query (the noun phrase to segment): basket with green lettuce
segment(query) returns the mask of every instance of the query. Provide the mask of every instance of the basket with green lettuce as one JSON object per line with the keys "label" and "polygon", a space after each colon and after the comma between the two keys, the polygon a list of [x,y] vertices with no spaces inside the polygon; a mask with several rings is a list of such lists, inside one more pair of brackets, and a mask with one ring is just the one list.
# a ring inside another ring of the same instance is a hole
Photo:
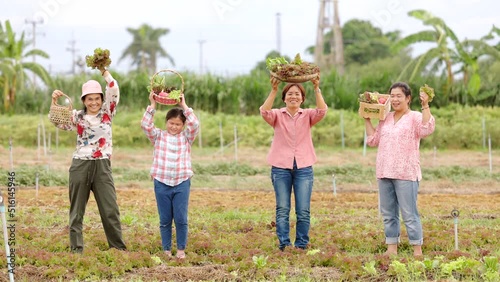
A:
{"label": "basket with green lettuce", "polygon": [[266,66],[272,76],[281,81],[291,83],[300,83],[308,81],[318,76],[320,72],[320,70],[318,66],[312,63],[306,62],[302,60],[299,53],[297,53],[293,61],[289,62],[283,57],[269,58],[266,59]]}
{"label": "basket with green lettuce", "polygon": [[[173,70],[168,69],[164,69],[155,73],[151,79],[150,84],[148,87],[148,92],[154,91],[154,98],[156,102],[165,105],[177,105],[180,101],[180,96],[184,91],[184,81],[182,76],[177,72]],[[166,77],[163,73],[172,73],[176,75],[180,78],[181,82],[180,89],[175,86],[167,85]]]}

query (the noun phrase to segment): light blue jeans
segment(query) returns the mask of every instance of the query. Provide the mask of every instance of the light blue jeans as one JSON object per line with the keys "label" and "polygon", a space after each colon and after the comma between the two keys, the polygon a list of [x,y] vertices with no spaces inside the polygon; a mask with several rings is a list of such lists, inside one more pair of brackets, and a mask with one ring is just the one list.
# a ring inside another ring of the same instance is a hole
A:
{"label": "light blue jeans", "polygon": [[400,241],[400,220],[399,213],[400,211],[407,230],[410,245],[423,245],[423,235],[422,226],[417,206],[417,198],[419,185],[419,181],[410,181],[384,178],[378,180],[380,207],[380,211],[383,218],[385,235],[386,239],[386,244],[398,244]]}
{"label": "light blue jeans", "polygon": [[184,250],[187,244],[188,230],[188,206],[190,191],[190,179],[187,180],[175,186],[169,186],[155,179],[154,182],[154,188],[157,205],[160,221],[160,231],[162,242],[163,251],[171,251],[172,239],[172,221],[175,222],[177,245],[177,250]]}
{"label": "light blue jeans", "polygon": [[293,169],[286,169],[278,168],[273,166],[271,170],[271,177],[275,192],[276,202],[276,220],[277,236],[279,240],[280,249],[291,245],[289,233],[290,229],[289,216],[291,208],[291,194],[293,189],[295,201],[295,210],[297,219],[296,232],[295,247],[306,248],[309,242],[310,214],[310,205],[313,183],[313,170],[311,166],[299,169],[297,169],[295,161]]}

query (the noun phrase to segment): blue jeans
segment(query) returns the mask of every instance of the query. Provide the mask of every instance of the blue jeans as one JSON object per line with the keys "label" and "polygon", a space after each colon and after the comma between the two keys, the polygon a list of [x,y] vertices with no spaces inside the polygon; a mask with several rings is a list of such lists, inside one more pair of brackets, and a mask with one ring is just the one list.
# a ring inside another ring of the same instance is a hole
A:
{"label": "blue jeans", "polygon": [[383,218],[386,241],[386,244],[398,244],[400,240],[400,221],[399,212],[401,209],[401,214],[407,230],[410,245],[423,245],[423,235],[422,226],[417,206],[417,198],[419,185],[419,181],[410,181],[384,178],[378,180],[379,191],[380,209]]}
{"label": "blue jeans", "polygon": [[171,250],[172,242],[172,221],[175,221],[175,225],[178,250],[184,250],[187,244],[188,228],[188,206],[190,190],[190,179],[187,180],[175,186],[169,186],[155,179],[154,182],[154,188],[157,205],[160,221],[160,231],[162,242],[163,251]]}
{"label": "blue jeans", "polygon": [[290,229],[289,217],[291,206],[291,194],[293,189],[295,201],[295,208],[297,220],[296,231],[295,247],[305,248],[309,242],[310,214],[310,203],[313,184],[313,170],[311,166],[299,169],[298,170],[294,161],[294,169],[286,169],[278,168],[273,166],[271,172],[271,177],[275,192],[276,202],[276,220],[277,236],[279,240],[280,248],[291,245],[289,233]]}

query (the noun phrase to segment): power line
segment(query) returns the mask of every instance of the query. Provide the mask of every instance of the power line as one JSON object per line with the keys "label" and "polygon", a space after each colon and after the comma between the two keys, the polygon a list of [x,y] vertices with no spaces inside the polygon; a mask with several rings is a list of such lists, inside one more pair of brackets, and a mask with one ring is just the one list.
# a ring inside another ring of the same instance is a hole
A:
{"label": "power line", "polygon": [[76,52],[80,50],[75,48],[76,42],[75,38],[74,40],[74,35],[73,37],[72,35],[73,39],[69,41],[70,47],[67,47],[66,50],[70,52],[71,52],[72,56],[72,74],[75,75],[76,73],[75,66],[77,62],[76,59]]}

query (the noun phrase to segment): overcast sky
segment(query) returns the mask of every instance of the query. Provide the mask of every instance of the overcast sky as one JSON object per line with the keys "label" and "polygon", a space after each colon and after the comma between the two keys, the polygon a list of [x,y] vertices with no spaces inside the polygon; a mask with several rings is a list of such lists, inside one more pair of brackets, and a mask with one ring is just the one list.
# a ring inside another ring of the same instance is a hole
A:
{"label": "overcast sky", "polygon": [[[112,68],[123,72],[130,68],[129,61],[117,62],[123,51],[132,41],[132,37],[125,28],[137,28],[145,22],[155,28],[169,28],[171,33],[161,38],[161,45],[174,58],[176,70],[208,71],[218,74],[239,74],[246,73],[269,52],[278,48],[278,41],[282,53],[291,57],[300,52],[304,60],[313,60],[304,54],[304,50],[315,43],[320,0],[175,0],[107,1],[87,0],[83,1],[59,0],[0,0],[0,21],[10,20],[17,34],[25,30],[27,38],[33,38],[33,24],[27,23],[44,19],[42,24],[36,24],[36,47],[49,53],[50,60],[41,59],[37,60],[53,73],[63,73],[71,71],[72,54],[68,49],[77,48],[76,55],[82,57],[93,52],[96,47],[110,49],[113,61]],[[437,16],[443,18],[460,39],[478,39],[488,33],[493,25],[500,26],[500,2],[496,0],[339,0],[339,9],[341,24],[353,18],[371,21],[374,26],[381,28],[383,32],[401,30],[404,36],[427,28],[420,21],[408,16],[408,10],[425,9]],[[173,68],[166,59],[160,59],[158,69]],[[281,35],[278,40],[277,13],[279,17]]]}

